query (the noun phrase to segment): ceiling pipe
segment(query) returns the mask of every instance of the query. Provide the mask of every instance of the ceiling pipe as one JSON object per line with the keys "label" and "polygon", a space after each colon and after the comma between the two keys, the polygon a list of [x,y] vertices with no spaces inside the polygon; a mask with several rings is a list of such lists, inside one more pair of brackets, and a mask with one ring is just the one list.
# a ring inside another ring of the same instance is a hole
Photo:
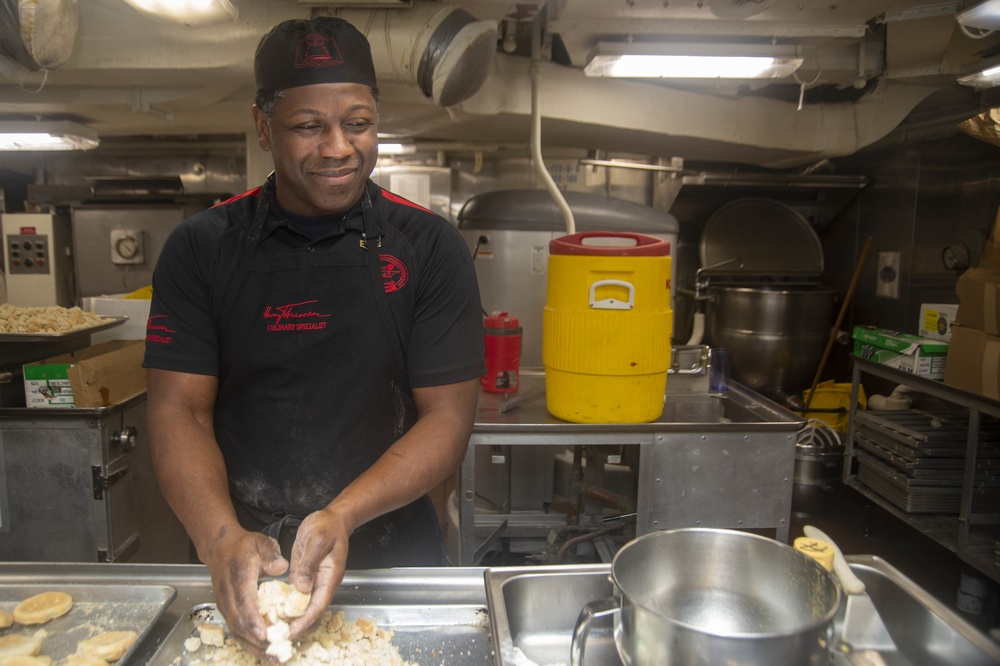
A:
{"label": "ceiling pipe", "polygon": [[460,8],[426,0],[415,0],[409,8],[337,9],[318,12],[341,17],[359,28],[371,43],[373,59],[379,83],[391,81],[417,86],[424,95],[443,107],[453,106],[467,99],[477,92],[493,69],[497,44],[497,22],[479,20]]}
{"label": "ceiling pipe", "polygon": [[540,76],[541,30],[542,20],[536,16],[533,27],[531,59],[529,68],[531,83],[531,148],[532,162],[536,171],[559,209],[565,222],[567,236],[575,233],[575,221],[573,213],[565,198],[547,169],[541,152],[541,117],[539,93]]}

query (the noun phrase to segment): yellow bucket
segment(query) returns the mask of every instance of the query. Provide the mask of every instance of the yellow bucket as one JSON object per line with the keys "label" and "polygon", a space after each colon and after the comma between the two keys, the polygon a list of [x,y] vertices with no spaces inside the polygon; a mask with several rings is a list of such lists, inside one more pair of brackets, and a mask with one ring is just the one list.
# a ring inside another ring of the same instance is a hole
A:
{"label": "yellow bucket", "polygon": [[599,232],[583,232],[552,240],[549,249],[547,300],[543,318],[543,363],[546,375],[546,400],[548,412],[562,420],[579,423],[636,423],[653,421],[661,415],[670,360],[673,314],[670,305],[671,258],[669,242],[646,234]]}
{"label": "yellow bucket", "polygon": [[[810,401],[810,390],[803,391],[803,401],[809,401],[810,411],[803,416],[807,419],[818,419],[823,421],[834,429],[843,433],[847,433],[849,422],[850,399],[852,387],[851,383],[838,383],[833,380],[829,380],[818,384]],[[863,386],[859,386],[858,403],[860,409],[867,409],[867,400]]]}

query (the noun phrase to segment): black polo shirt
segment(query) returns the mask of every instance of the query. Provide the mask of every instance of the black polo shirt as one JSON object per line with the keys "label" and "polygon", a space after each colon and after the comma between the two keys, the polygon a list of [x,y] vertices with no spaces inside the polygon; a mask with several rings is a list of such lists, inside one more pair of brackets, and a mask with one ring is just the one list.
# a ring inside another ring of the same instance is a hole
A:
{"label": "black polo shirt", "polygon": [[[417,419],[410,388],[442,385],[471,379],[483,373],[482,309],[470,253],[459,233],[446,219],[368,183],[371,206],[363,211],[360,203],[332,225],[328,234],[315,240],[296,232],[278,212],[269,189],[255,189],[187,219],[172,232],[162,251],[153,277],[153,298],[147,329],[145,367],[220,377],[215,416],[216,437],[225,458],[233,497],[262,513],[305,515],[324,506],[386,451]],[[258,241],[247,248],[245,237],[263,197],[269,207]]]}

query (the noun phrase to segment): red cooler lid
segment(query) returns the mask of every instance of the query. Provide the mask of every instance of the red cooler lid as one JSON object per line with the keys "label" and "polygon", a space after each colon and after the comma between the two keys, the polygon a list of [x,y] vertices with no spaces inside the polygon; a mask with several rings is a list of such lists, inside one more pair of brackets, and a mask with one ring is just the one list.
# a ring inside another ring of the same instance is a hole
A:
{"label": "red cooler lid", "polygon": [[519,328],[519,322],[517,318],[511,316],[506,312],[495,312],[491,315],[484,318],[484,327],[492,329],[515,329]]}
{"label": "red cooler lid", "polygon": [[[550,255],[628,256],[664,256],[670,254],[670,242],[650,235],[629,232],[590,231],[577,233],[550,240],[549,251]],[[585,242],[593,239],[597,242]]]}

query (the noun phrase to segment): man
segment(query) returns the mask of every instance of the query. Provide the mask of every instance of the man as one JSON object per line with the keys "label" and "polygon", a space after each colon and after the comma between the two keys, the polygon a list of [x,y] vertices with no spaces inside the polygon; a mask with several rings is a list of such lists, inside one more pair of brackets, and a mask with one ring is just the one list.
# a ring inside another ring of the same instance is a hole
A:
{"label": "man", "polygon": [[150,438],[156,471],[165,495],[189,533],[200,559],[210,568],[217,602],[234,636],[253,653],[265,649],[265,625],[254,596],[259,577],[288,574],[289,584],[313,595],[307,612],[290,625],[293,638],[309,627],[327,607],[347,568],[443,564],[443,550],[435,513],[425,494],[455,470],[464,455],[473,423],[483,362],[482,313],[471,257],[459,233],[445,220],[376,186],[369,179],[377,157],[378,96],[369,43],[357,29],[338,18],[284,21],[262,38],[254,58],[257,95],[253,112],[260,146],[272,154],[276,170],[264,185],[187,219],[171,235],[156,266],[146,344]]}

